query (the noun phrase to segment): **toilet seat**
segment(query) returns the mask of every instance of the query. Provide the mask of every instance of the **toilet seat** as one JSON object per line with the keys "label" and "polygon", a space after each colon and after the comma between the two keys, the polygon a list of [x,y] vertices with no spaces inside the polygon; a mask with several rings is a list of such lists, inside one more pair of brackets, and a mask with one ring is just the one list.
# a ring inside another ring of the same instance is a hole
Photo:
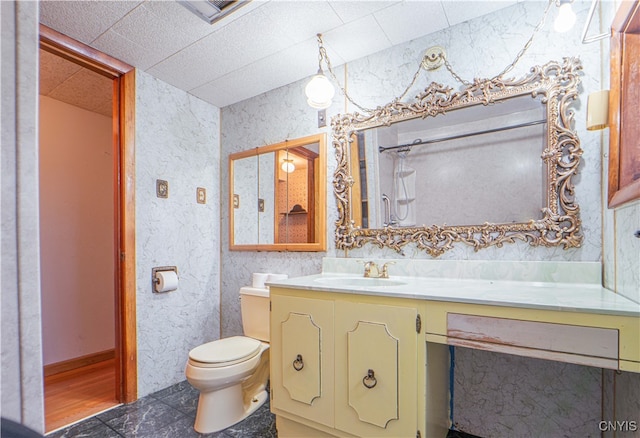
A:
{"label": "toilet seat", "polygon": [[249,360],[258,354],[261,350],[262,343],[259,340],[243,336],[235,336],[210,342],[199,346],[193,349],[189,353],[189,360],[194,366],[208,368],[214,368],[234,365]]}

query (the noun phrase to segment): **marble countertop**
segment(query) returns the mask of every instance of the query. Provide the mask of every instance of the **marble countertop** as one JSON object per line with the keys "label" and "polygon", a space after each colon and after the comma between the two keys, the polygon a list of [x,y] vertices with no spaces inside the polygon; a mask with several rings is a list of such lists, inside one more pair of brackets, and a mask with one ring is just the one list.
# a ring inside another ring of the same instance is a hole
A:
{"label": "marble countertop", "polygon": [[267,285],[294,289],[382,296],[427,300],[549,310],[640,317],[640,305],[610,290],[595,284],[489,280],[396,276],[386,279],[368,279],[352,273],[332,273],[327,273],[298,277],[267,283]]}

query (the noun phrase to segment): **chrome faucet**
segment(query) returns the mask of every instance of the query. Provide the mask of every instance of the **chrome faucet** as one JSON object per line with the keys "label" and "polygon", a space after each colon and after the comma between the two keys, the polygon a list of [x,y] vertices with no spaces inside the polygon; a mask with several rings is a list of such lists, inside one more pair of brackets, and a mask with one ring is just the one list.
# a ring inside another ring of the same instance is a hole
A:
{"label": "chrome faucet", "polygon": [[395,262],[388,262],[384,264],[381,271],[376,263],[372,261],[367,261],[364,266],[364,277],[371,278],[389,278],[388,269],[388,265],[395,264]]}

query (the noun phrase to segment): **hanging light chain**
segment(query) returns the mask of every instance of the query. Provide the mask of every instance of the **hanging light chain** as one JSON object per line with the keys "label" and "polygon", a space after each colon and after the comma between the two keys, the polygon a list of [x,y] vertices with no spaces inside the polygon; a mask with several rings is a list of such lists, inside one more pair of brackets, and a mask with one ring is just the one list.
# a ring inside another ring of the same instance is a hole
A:
{"label": "hanging light chain", "polygon": [[354,101],[348,94],[345,88],[341,86],[339,81],[333,70],[330,60],[328,56],[325,48],[323,44],[322,34],[317,34],[317,39],[319,48],[320,60],[320,65],[323,58],[327,66],[330,75],[334,81],[339,87],[345,97],[354,105],[361,110],[367,113],[373,112],[374,110],[367,108],[363,107]]}
{"label": "hanging light chain", "polygon": [[[523,47],[518,53],[512,62],[508,65],[498,74],[485,82],[490,82],[504,75],[513,69],[531,45],[534,38],[542,27],[543,27],[551,5],[555,4],[555,0],[549,0],[541,20],[534,29],[530,37]],[[444,64],[447,69],[456,80],[466,86],[472,85],[472,83],[461,78],[453,69],[445,55],[443,53]]]}
{"label": "hanging light chain", "polygon": [[[534,29],[530,37],[523,47],[517,54],[512,62],[505,67],[500,73],[489,79],[483,82],[490,82],[504,75],[512,70],[532,44],[534,38],[544,25],[551,6],[556,3],[556,0],[549,0],[541,19]],[[322,72],[322,60],[326,63],[330,75],[334,81],[339,87],[346,99],[361,110],[367,113],[373,113],[375,110],[361,106],[350,97],[345,88],[341,86],[339,81],[333,70],[331,63],[323,43],[322,34],[317,34],[317,39],[319,50],[319,72]],[[456,73],[443,52],[439,56],[441,57],[446,68],[453,78],[467,87],[472,85],[472,83],[464,79]],[[401,95],[393,99],[392,102],[398,102],[405,98],[410,89],[415,85],[423,67],[422,66],[422,58],[410,83]]]}

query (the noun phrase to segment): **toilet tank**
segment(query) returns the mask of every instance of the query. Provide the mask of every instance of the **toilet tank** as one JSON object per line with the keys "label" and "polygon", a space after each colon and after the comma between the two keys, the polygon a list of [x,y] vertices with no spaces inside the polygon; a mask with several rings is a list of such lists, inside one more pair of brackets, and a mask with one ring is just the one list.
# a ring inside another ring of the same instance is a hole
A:
{"label": "toilet tank", "polygon": [[269,308],[270,304],[269,293],[268,289],[248,287],[244,287],[240,289],[241,308],[241,312],[244,335],[256,339],[267,342],[270,340],[269,320],[270,314]]}

